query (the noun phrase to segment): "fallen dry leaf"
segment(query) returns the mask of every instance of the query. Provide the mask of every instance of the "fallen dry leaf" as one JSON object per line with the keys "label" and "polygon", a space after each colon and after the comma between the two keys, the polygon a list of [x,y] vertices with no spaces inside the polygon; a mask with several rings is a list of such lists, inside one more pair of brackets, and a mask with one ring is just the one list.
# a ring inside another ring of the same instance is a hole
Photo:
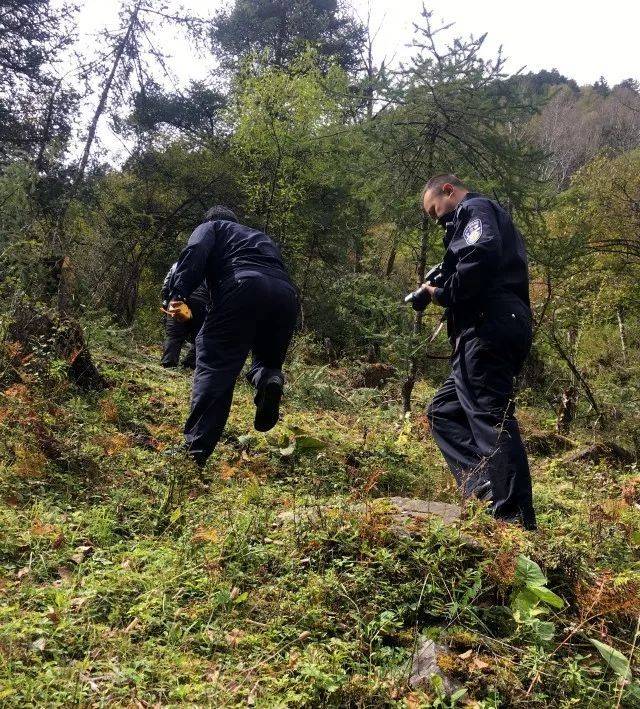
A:
{"label": "fallen dry leaf", "polygon": [[136,616],[126,627],[124,630],[125,633],[129,633],[136,628],[139,624],[139,620]]}
{"label": "fallen dry leaf", "polygon": [[51,607],[45,616],[54,623],[57,624],[60,622],[60,614],[53,609]]}
{"label": "fallen dry leaf", "polygon": [[233,629],[225,636],[225,640],[226,640],[230,647],[235,648],[239,643],[239,642],[245,634],[242,630],[238,629]]}
{"label": "fallen dry leaf", "polygon": [[288,663],[289,668],[294,669],[297,664],[300,657],[300,653],[298,651],[294,650],[289,656]]}
{"label": "fallen dry leaf", "polygon": [[76,553],[71,556],[71,560],[78,564],[82,563],[92,551],[92,546],[88,545],[81,545],[75,548]]}
{"label": "fallen dry leaf", "polygon": [[201,527],[196,530],[191,539],[191,541],[196,543],[201,542],[214,542],[218,541],[219,537],[219,532],[215,529],[209,529]]}
{"label": "fallen dry leaf", "polygon": [[210,684],[215,684],[217,683],[220,676],[220,669],[216,669],[206,673],[205,677]]}
{"label": "fallen dry leaf", "polygon": [[223,463],[220,468],[219,474],[220,480],[228,480],[233,477],[237,475],[238,469],[232,466]]}
{"label": "fallen dry leaf", "polygon": [[42,523],[40,520],[36,519],[32,524],[30,531],[32,535],[37,536],[50,536],[57,533],[57,530],[55,526],[47,523]]}

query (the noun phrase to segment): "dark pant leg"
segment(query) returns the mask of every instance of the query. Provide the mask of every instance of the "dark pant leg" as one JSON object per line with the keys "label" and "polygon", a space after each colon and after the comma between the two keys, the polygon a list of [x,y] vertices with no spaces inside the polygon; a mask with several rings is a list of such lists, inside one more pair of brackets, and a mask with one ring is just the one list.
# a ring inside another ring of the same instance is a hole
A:
{"label": "dark pant leg", "polygon": [[183,355],[181,363],[183,367],[191,369],[195,369],[196,363],[196,348],[195,343],[187,342],[187,347],[185,352]]}
{"label": "dark pant leg", "polygon": [[449,467],[465,497],[470,496],[479,483],[481,455],[472,433],[469,421],[458,397],[454,377],[452,373],[435,395],[427,410],[427,414],[433,436]]}
{"label": "dark pant leg", "polygon": [[256,325],[255,295],[248,284],[251,279],[237,281],[233,280],[219,292],[215,309],[210,312],[196,340],[196,369],[193,382],[191,411],[184,428],[186,447],[198,464],[203,464],[213,451],[222,433],[229,414],[235,383],[253,343]]}
{"label": "dark pant leg", "polygon": [[453,365],[453,375],[458,397],[466,415],[481,458],[479,473],[491,481],[492,511],[496,517],[510,518],[520,514],[526,527],[535,527],[535,515],[533,510],[530,473],[526,454],[514,413],[514,379],[519,372],[530,343],[530,333],[525,326],[504,317],[472,331],[461,338]]}
{"label": "dark pant leg", "polygon": [[189,302],[192,312],[192,319],[188,322],[189,330],[187,340],[187,347],[181,362],[182,366],[191,369],[195,369],[196,365],[196,342],[197,336],[203,325],[206,317],[207,309],[201,301]]}
{"label": "dark pant leg", "polygon": [[167,367],[177,367],[179,363],[180,353],[183,345],[189,335],[189,326],[185,323],[181,323],[167,316],[167,320],[165,326],[165,339],[161,361],[162,366]]}
{"label": "dark pant leg", "polygon": [[255,337],[252,346],[252,365],[246,377],[252,385],[257,388],[270,377],[277,377],[284,383],[282,368],[296,325],[298,309],[297,296],[292,286],[280,279],[267,277],[260,278],[264,310],[256,325]]}

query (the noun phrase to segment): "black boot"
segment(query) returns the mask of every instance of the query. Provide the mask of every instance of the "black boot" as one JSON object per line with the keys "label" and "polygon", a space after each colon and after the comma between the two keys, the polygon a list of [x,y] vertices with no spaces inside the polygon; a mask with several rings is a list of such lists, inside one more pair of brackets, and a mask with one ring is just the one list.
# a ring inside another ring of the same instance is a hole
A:
{"label": "black boot", "polygon": [[283,389],[282,377],[275,375],[268,378],[266,382],[258,388],[254,400],[256,407],[256,412],[254,422],[254,427],[257,431],[264,432],[268,431],[274,427],[277,423],[279,418],[279,407]]}
{"label": "black boot", "polygon": [[491,484],[489,480],[481,480],[472,491],[471,496],[472,496],[481,501],[490,501],[492,498],[492,491]]}
{"label": "black boot", "polygon": [[[510,524],[517,524],[527,531],[533,531],[537,529],[535,513],[532,508],[524,512],[521,510],[514,514],[501,516],[494,514],[493,505],[489,505],[488,512],[498,520]],[[488,480],[482,480],[472,491],[471,496],[483,502],[490,502],[492,499],[492,493],[491,482]]]}

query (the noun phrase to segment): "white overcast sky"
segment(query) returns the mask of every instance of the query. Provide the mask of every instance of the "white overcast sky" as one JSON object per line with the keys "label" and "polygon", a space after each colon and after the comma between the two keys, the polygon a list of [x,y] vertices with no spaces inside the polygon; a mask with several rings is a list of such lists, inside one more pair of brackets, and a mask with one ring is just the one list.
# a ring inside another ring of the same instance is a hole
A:
{"label": "white overcast sky", "polygon": [[[434,13],[434,21],[454,22],[453,33],[464,36],[488,33],[485,56],[493,56],[500,45],[509,61],[507,70],[514,73],[524,66],[526,71],[557,68],[561,73],[581,84],[593,83],[603,75],[611,86],[629,77],[640,79],[640,0],[621,0],[608,6],[600,2],[597,11],[588,8],[597,4],[567,0],[532,0],[528,2],[489,0],[433,1],[426,4]],[[384,58],[397,62],[409,57],[414,23],[420,19],[422,0],[348,0],[361,19],[365,20],[370,7],[372,31],[381,28],[376,37],[375,51],[378,62]],[[162,31],[153,38],[157,47],[170,57],[167,65],[171,73],[171,82],[161,73],[155,77],[169,89],[183,87],[192,80],[205,80],[215,65],[210,51],[200,52],[177,32]],[[98,32],[106,27],[117,28],[121,0],[81,0],[82,9],[78,21],[82,53],[87,57],[92,57]],[[129,148],[103,118],[98,130],[98,144],[115,164],[126,158]],[[169,0],[174,5],[181,2],[182,6],[200,16],[212,15],[232,0]],[[88,118],[95,107],[90,99],[81,111]],[[82,129],[79,138],[85,138]],[[62,4],[66,0],[53,0]]]}
{"label": "white overcast sky", "polygon": [[[599,2],[579,2],[575,0],[532,0],[528,2],[493,0],[461,0],[457,2],[433,0],[426,3],[436,16],[454,24],[458,34],[481,34],[488,31],[487,46],[489,52],[502,43],[506,57],[510,58],[509,70],[514,71],[525,65],[531,71],[554,68],[581,84],[592,83],[602,75],[612,85],[628,77],[640,78],[640,0],[619,0],[611,4]],[[383,23],[376,44],[377,56],[406,57],[412,34],[412,23],[418,19],[423,0],[349,0],[363,19],[371,6],[373,28]],[[208,73],[205,59],[196,55],[191,45],[168,34],[155,39],[173,55],[172,65],[181,79],[202,78]],[[90,34],[102,27],[116,23],[120,0],[85,0],[79,23],[80,30],[90,46]],[[183,0],[183,6],[203,15],[211,14],[227,3],[222,0]]]}

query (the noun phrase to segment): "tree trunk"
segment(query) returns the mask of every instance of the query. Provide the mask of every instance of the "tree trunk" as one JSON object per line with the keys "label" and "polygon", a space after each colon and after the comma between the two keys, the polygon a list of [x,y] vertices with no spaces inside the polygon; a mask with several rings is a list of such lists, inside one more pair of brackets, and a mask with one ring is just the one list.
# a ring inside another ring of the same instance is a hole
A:
{"label": "tree trunk", "polygon": [[578,396],[578,388],[572,385],[563,390],[556,425],[556,430],[560,433],[567,433],[570,429],[571,425],[575,418]]}
{"label": "tree trunk", "polygon": [[107,102],[117,70],[128,42],[132,34],[137,21],[141,2],[138,2],[135,7],[130,16],[129,23],[126,31],[116,46],[115,54],[113,62],[107,78],[103,87],[97,107],[90,124],[83,152],[74,181],[72,189],[72,193],[76,190],[83,178],[89,158],[90,153],[97,129],[98,122],[106,107]]}
{"label": "tree trunk", "polygon": [[72,264],[63,240],[67,210],[82,183],[95,137],[99,120],[105,110],[118,68],[138,20],[138,14],[142,0],[138,0],[130,15],[126,31],[116,45],[112,64],[101,92],[99,101],[90,123],[82,155],[72,184],[66,195],[65,203],[57,222],[57,227],[53,236],[59,250],[58,292],[57,305],[58,313],[61,323],[69,334],[69,374],[71,379],[86,389],[100,389],[106,385],[106,381],[94,364],[80,325],[73,316],[76,287]]}
{"label": "tree trunk", "polygon": [[85,390],[101,390],[108,386],[108,382],[98,370],[93,362],[81,327],[75,320],[58,318],[48,313],[38,313],[28,301],[17,303],[7,330],[7,340],[20,344],[22,357],[30,355],[33,362],[43,361],[42,342],[49,343],[55,355],[67,363],[69,379]]}
{"label": "tree trunk", "polygon": [[626,365],[627,363],[627,356],[626,333],[624,319],[624,310],[622,306],[616,307],[616,312],[621,345],[623,363]]}
{"label": "tree trunk", "polygon": [[[411,411],[411,401],[412,393],[416,380],[418,363],[416,354],[412,354],[409,358],[407,377],[403,383],[402,388],[402,396],[403,412],[405,415]],[[427,218],[423,216],[421,245],[417,270],[417,286],[420,286],[424,281],[426,270],[427,257],[429,241],[429,234]],[[414,336],[418,336],[422,333],[423,315],[421,312],[416,312],[414,319],[412,331]]]}
{"label": "tree trunk", "polygon": [[599,407],[584,377],[579,371],[574,363],[577,338],[577,331],[572,326],[567,333],[567,339],[568,343],[567,352],[561,347],[554,332],[552,338],[560,355],[566,362],[570,370],[570,384],[562,393],[556,426],[557,430],[566,434],[569,430],[575,418],[578,398],[578,383],[582,384],[586,395],[597,415],[600,415]]}
{"label": "tree trunk", "polygon": [[138,293],[140,277],[142,269],[140,263],[137,261],[130,264],[126,278],[116,294],[110,307],[118,323],[127,326],[132,325],[137,308]]}
{"label": "tree trunk", "polygon": [[370,121],[373,117],[374,107],[374,76],[373,53],[373,41],[370,34],[368,38],[367,69],[367,76],[368,80],[366,92],[367,113],[367,117]]}
{"label": "tree trunk", "polygon": [[71,316],[73,312],[74,300],[74,295],[76,288],[76,282],[75,275],[70,258],[65,256],[59,264],[58,303],[58,312],[61,319],[68,320]]}
{"label": "tree trunk", "polygon": [[35,163],[35,168],[39,173],[44,171],[45,161],[45,152],[51,136],[51,130],[54,114],[56,96],[62,84],[62,78],[55,85],[52,91],[47,107],[38,154]]}
{"label": "tree trunk", "polygon": [[385,271],[385,275],[388,280],[391,276],[395,265],[396,256],[397,256],[398,241],[397,232],[394,236],[391,247],[388,257]]}

